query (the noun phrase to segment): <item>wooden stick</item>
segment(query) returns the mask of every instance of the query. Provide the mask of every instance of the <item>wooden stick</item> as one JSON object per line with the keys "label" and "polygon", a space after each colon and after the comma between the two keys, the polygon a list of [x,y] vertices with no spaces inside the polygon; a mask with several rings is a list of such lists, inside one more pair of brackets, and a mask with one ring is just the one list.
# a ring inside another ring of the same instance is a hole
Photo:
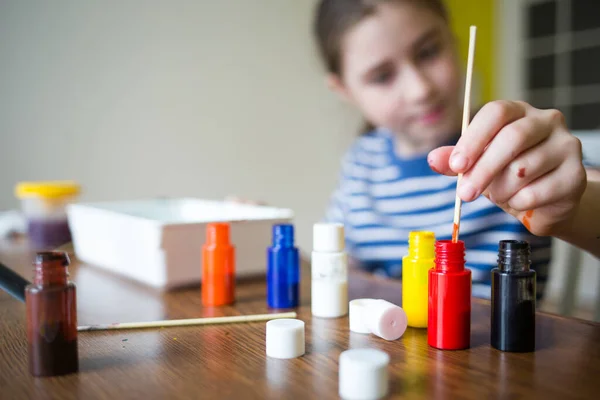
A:
{"label": "wooden stick", "polygon": [[[470,33],[467,68],[465,89],[464,98],[463,114],[461,135],[465,132],[468,127],[470,120],[470,105],[471,89],[474,57],[476,37],[476,26],[470,26]],[[455,207],[452,236],[452,242],[456,243],[458,240],[459,233],[462,202],[458,195],[456,195],[455,202]],[[457,181],[457,189],[459,186],[463,175],[459,173]]]}
{"label": "wooden stick", "polygon": [[203,318],[171,320],[143,322],[119,323],[101,325],[79,326],[76,330],[81,331],[115,330],[163,327],[216,324],[237,323],[265,321],[284,318],[296,318],[297,314],[294,312],[288,312],[286,313],[260,314],[256,315],[249,315]]}

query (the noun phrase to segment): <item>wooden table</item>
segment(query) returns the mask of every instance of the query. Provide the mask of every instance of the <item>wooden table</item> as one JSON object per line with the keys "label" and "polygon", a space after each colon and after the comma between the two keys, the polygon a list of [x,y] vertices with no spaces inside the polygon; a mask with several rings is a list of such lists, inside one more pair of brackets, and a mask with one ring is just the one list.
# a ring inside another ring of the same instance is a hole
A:
{"label": "wooden table", "polygon": [[[600,324],[539,313],[537,320],[537,352],[527,354],[502,353],[489,346],[489,303],[474,299],[472,317],[472,348],[464,351],[441,351],[428,347],[425,330],[409,328],[401,339],[391,342],[371,336],[349,333],[347,318],[326,320],[311,317],[308,267],[303,272],[302,305],[298,310],[299,318],[306,322],[306,356],[291,360],[268,359],[265,355],[265,323],[101,332],[83,332],[79,334],[80,374],[54,378],[32,378],[28,373],[24,306],[4,293],[0,293],[0,399],[60,398],[111,399],[325,399],[338,397],[338,356],[346,349],[361,347],[379,348],[390,354],[390,398],[414,398],[483,399],[491,396],[506,398],[572,398],[587,399],[600,398]],[[245,282],[238,287],[236,306],[212,309],[202,308],[199,287],[162,294],[87,265],[75,264],[71,268],[71,277],[78,285],[78,312],[80,325],[99,323],[259,313],[267,312],[264,281]],[[401,304],[401,287],[399,283],[352,272],[350,283],[350,298],[378,297]],[[24,243],[0,243],[0,260],[26,276],[30,275],[31,254]]]}

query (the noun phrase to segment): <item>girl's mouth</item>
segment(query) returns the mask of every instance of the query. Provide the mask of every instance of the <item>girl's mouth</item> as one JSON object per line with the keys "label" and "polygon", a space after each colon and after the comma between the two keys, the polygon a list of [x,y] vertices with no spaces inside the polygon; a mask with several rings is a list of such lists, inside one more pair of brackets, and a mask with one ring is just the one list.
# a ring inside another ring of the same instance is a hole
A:
{"label": "girl's mouth", "polygon": [[437,123],[441,120],[444,115],[445,108],[441,104],[424,113],[418,115],[416,119],[420,124],[425,125],[432,125]]}

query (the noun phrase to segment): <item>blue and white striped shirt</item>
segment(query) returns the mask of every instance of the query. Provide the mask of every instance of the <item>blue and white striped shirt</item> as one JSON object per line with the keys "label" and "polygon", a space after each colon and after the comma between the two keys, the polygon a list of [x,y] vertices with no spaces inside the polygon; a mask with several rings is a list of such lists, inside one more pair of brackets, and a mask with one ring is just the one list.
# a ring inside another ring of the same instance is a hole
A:
{"label": "blue and white striped shirt", "polygon": [[[360,261],[363,267],[370,272],[396,278],[401,278],[402,257],[407,254],[409,231],[422,230],[433,231],[438,239],[451,239],[457,178],[440,175],[429,168],[426,154],[404,159],[395,153],[393,135],[379,129],[357,139],[344,158],[339,185],[333,195],[326,217],[327,221],[343,223],[345,227],[348,253]],[[551,254],[551,238],[534,236],[515,218],[501,209],[482,195],[474,201],[462,204],[460,235],[466,246],[466,265],[473,273],[473,296],[490,298],[490,270],[496,266],[499,241],[508,239],[527,240],[532,248],[532,268],[536,270],[538,299],[542,295],[547,278]]]}

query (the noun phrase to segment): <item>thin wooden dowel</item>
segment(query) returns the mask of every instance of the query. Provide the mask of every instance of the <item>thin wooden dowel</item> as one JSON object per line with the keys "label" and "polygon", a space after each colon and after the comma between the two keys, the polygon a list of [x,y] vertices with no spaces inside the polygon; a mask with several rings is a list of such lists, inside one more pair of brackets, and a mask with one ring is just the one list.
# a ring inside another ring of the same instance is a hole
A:
{"label": "thin wooden dowel", "polygon": [[[470,119],[470,103],[472,80],[476,35],[476,26],[471,26],[470,31],[468,55],[465,90],[464,96],[463,117],[462,122],[461,137],[468,127]],[[455,200],[455,205],[452,236],[452,240],[455,244],[458,241],[460,224],[461,208],[462,203],[460,198],[457,193]],[[457,189],[459,186],[462,178],[462,174],[459,174],[457,180]]]}
{"label": "thin wooden dowel", "polygon": [[220,317],[185,319],[142,322],[119,323],[100,325],[80,326],[76,329],[80,331],[121,330],[126,329],[135,329],[163,327],[217,324],[240,323],[266,321],[275,319],[288,318],[296,318],[296,312],[287,312],[285,313],[262,314],[252,315],[232,316]]}

